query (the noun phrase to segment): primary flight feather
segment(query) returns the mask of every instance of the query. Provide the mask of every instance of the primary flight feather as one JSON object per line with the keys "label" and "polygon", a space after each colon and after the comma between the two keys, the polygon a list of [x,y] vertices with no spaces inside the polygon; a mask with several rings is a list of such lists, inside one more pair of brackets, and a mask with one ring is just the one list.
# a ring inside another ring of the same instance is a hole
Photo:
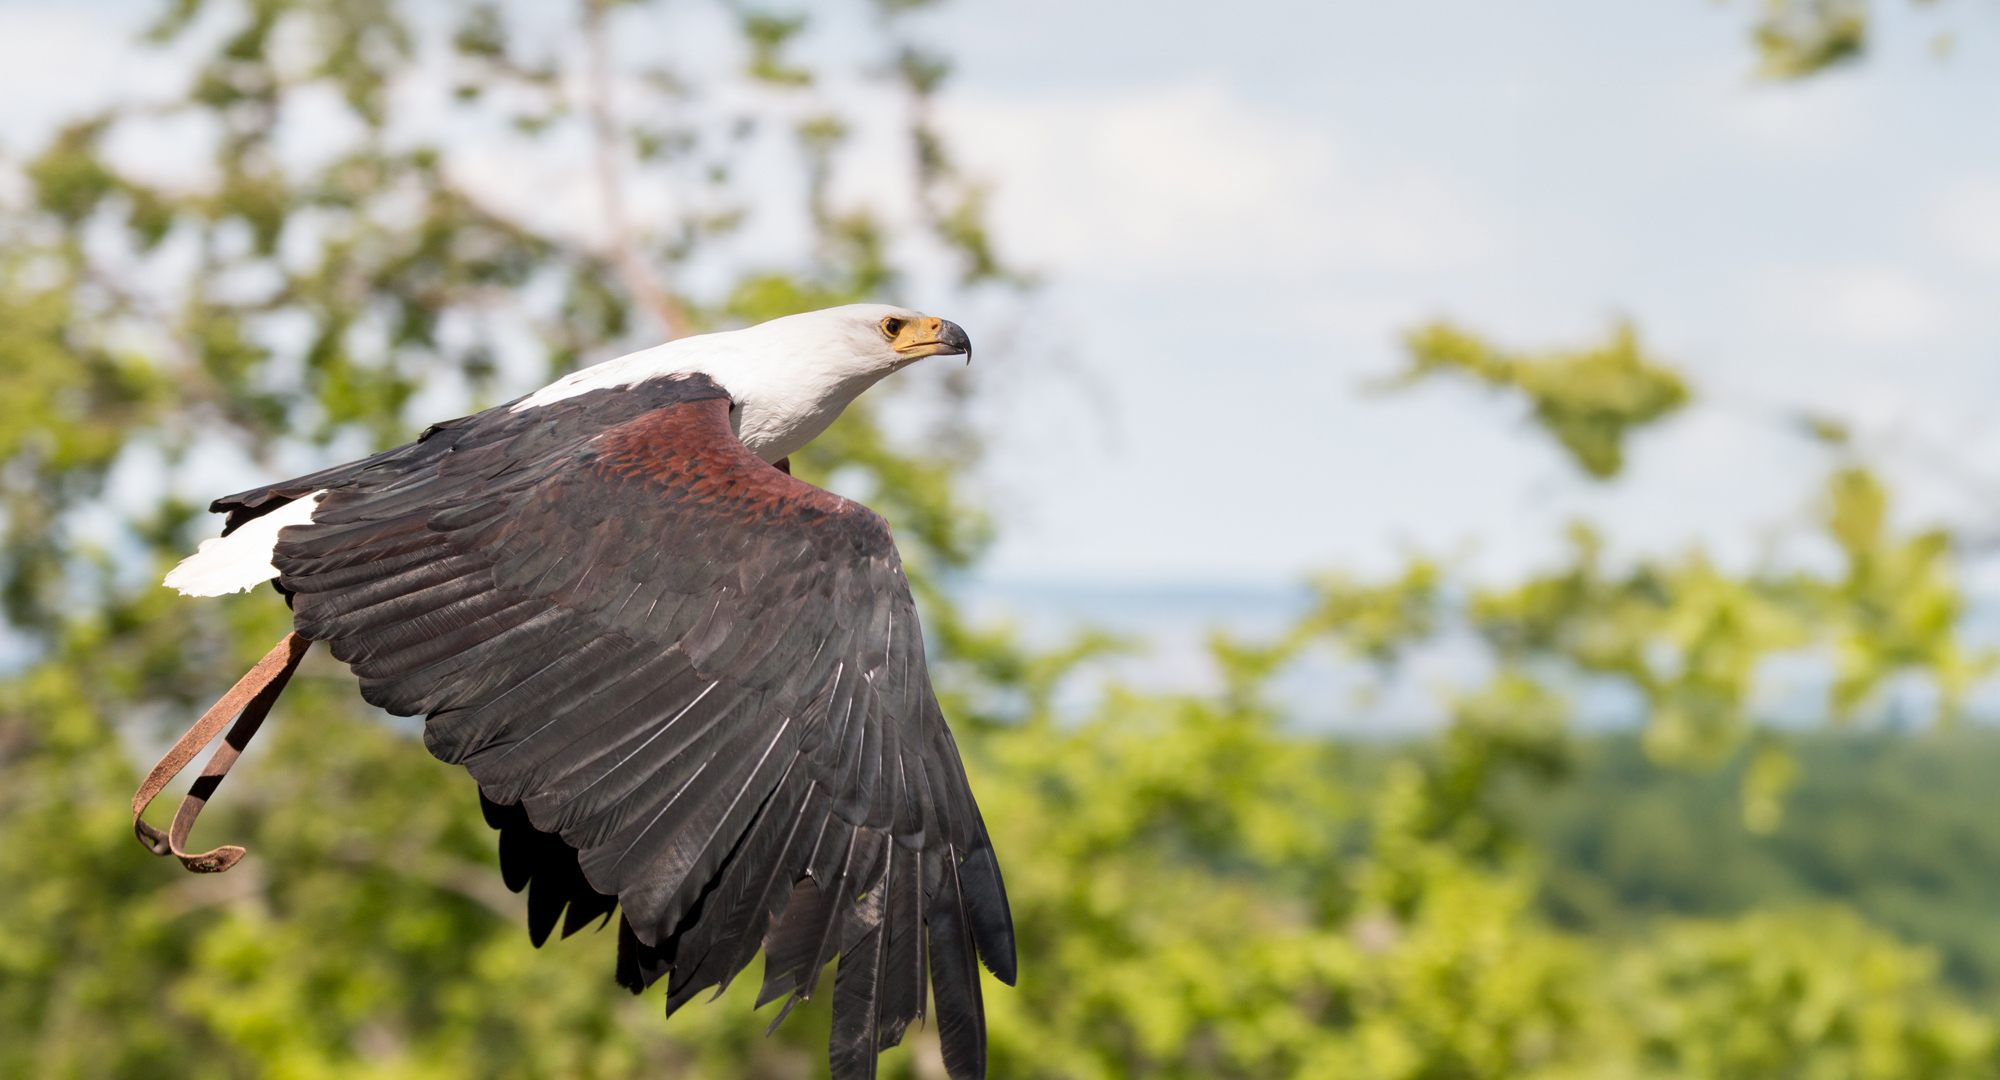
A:
{"label": "primary flight feather", "polygon": [[272,580],[293,606],[296,638],[323,641],[358,674],[364,699],[396,715],[424,715],[426,746],[476,778],[510,889],[526,890],[533,941],[619,913],[618,981],[636,992],[667,977],[669,1013],[703,989],[727,985],[762,947],[767,961],[759,1003],[808,997],[824,964],[837,956],[830,1055],[836,1080],[874,1075],[876,1055],[924,1015],[929,984],[947,1072],[959,1080],[984,1076],[985,1040],[978,961],[1009,985],[1016,975],[1012,927],[998,864],[928,678],[916,610],[886,523],[867,508],[790,477],[786,461],[879,379],[928,355],[971,353],[957,325],[890,305],[851,305],[677,341],[580,371],[515,402],[429,428],[416,442],[345,466],[216,500],[226,530],[169,573],[166,583],[192,595],[216,595]]}

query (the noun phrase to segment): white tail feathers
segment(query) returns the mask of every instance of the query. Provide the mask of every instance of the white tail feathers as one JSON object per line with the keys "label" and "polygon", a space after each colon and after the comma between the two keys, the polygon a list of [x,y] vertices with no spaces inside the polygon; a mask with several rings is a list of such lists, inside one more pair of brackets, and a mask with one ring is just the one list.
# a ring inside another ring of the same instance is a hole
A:
{"label": "white tail feathers", "polygon": [[247,522],[228,536],[202,540],[196,552],[183,560],[165,576],[163,584],[189,596],[213,596],[243,591],[277,577],[279,572],[271,562],[281,527],[310,523],[318,501],[327,493],[322,489]]}

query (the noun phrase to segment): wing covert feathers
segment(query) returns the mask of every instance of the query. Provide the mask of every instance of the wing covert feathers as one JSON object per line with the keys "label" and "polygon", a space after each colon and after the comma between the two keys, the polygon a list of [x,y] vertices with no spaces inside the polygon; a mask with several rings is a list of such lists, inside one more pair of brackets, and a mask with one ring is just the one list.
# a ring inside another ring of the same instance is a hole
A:
{"label": "wing covert feathers", "polygon": [[928,679],[914,605],[886,527],[875,514],[759,462],[730,433],[727,396],[701,376],[600,391],[514,414],[503,407],[427,430],[417,442],[347,466],[220,500],[230,530],[307,494],[326,490],[310,523],[280,529],[272,559],[302,635],[323,641],[360,676],[364,698],[397,715],[425,715],[425,745],[476,778],[509,889],[525,891],[533,943],[619,917],[618,983],[637,992],[666,977],[668,1015],[703,991],[725,989],[762,948],[766,959],[758,1006],[784,999],[777,1018],[811,995],[825,964],[837,957],[830,1056],[835,1080],[875,1076],[876,1055],[924,1017],[929,984],[948,1073],[959,1080],[984,1077],[985,1041],[979,962],[1008,984],[1016,974],[1011,920],[997,863]]}

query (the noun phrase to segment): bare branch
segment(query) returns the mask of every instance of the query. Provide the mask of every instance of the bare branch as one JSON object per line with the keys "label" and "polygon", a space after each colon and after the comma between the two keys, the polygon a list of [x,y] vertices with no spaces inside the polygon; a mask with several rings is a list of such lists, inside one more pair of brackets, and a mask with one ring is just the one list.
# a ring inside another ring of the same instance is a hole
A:
{"label": "bare branch", "polygon": [[669,339],[687,336],[694,331],[686,309],[658,279],[652,268],[641,258],[633,243],[637,230],[627,216],[618,166],[620,139],[612,97],[612,65],[606,29],[610,0],[585,0],[584,25],[588,54],[588,112],[595,146],[594,171],[608,236],[608,256],[626,290],[660,324]]}

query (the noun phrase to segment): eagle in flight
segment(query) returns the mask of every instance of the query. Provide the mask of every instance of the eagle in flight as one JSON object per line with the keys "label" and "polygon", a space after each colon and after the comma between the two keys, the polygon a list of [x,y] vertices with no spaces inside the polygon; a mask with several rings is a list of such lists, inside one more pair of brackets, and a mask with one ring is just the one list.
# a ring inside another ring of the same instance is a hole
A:
{"label": "eagle in flight", "polygon": [[[366,701],[398,716],[423,716],[425,746],[476,779],[508,887],[525,891],[532,942],[618,914],[617,981],[635,993],[667,977],[669,1014],[705,988],[726,986],[763,948],[766,968],[758,1005],[809,998],[823,966],[837,955],[830,1056],[836,1080],[874,1076],[877,1055],[925,1015],[928,983],[946,1069],[955,1080],[983,1077],[986,1053],[979,962],[1010,986],[1016,974],[1012,923],[997,861],[928,676],[917,611],[886,521],[865,507],[789,476],[789,460],[862,392],[891,373],[930,355],[971,355],[959,326],[892,305],[850,305],[672,342],[576,372],[522,399],[426,429],[415,442],[347,465],[215,500],[225,530],[173,569],[165,583],[193,596],[221,595],[271,580],[292,607],[294,631],[164,758],[134,799],[134,824],[146,846],[204,872],[228,868],[243,850],[182,851],[192,821],[314,640],[354,670]],[[238,720],[164,834],[139,817],[148,801],[234,716]]]}

